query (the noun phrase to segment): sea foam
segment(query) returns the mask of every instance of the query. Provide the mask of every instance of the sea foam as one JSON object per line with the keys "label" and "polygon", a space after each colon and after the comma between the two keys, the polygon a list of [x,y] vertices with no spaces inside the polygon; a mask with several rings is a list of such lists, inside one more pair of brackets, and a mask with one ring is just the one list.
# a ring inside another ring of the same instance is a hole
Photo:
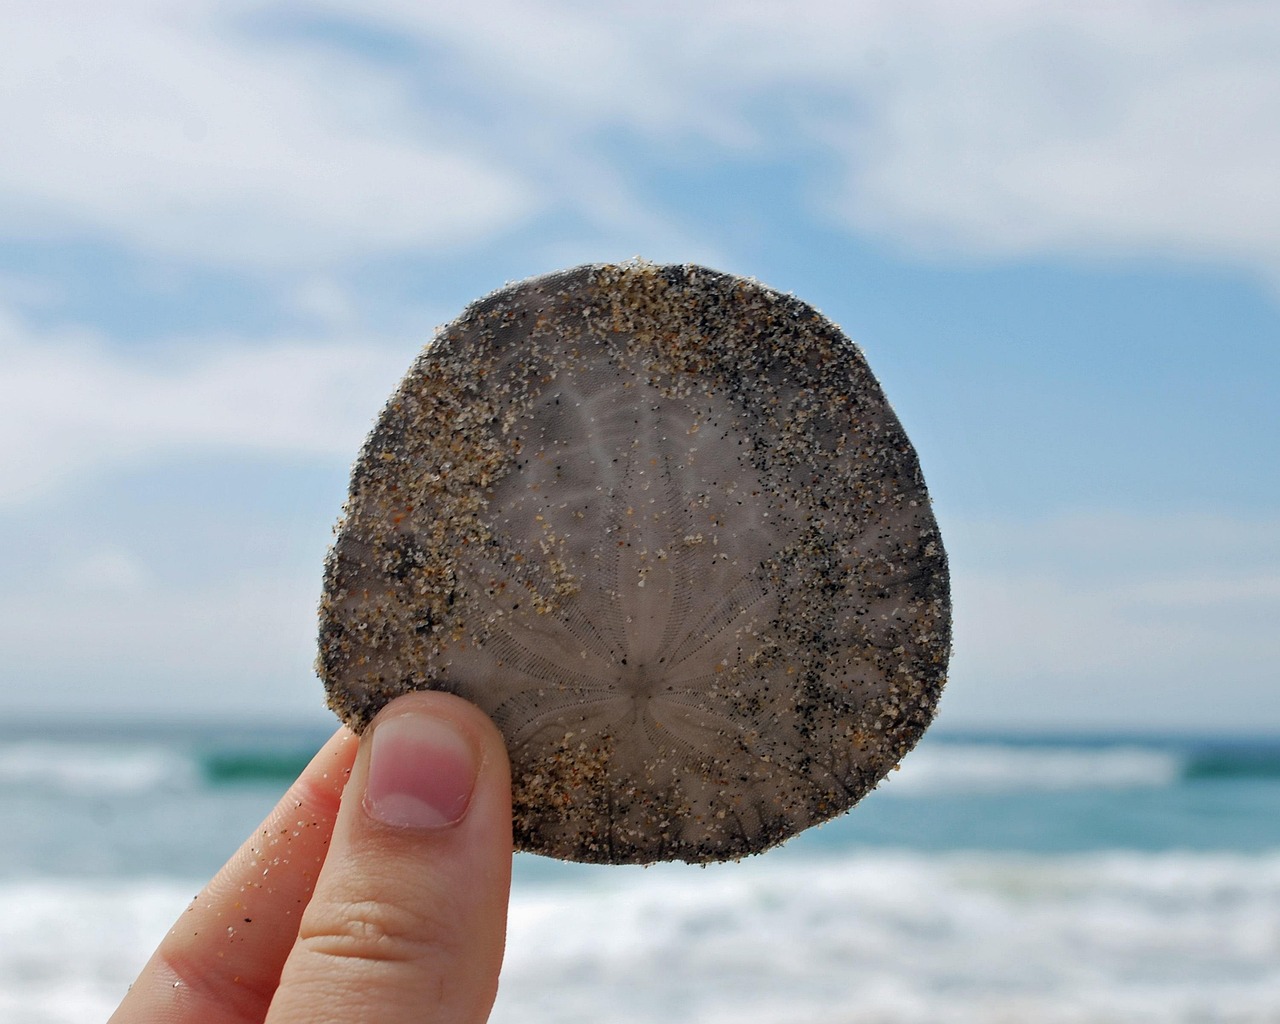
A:
{"label": "sea foam", "polygon": [[188,754],[159,745],[145,744],[126,746],[118,743],[48,740],[31,740],[7,744],[0,751],[0,787],[14,787],[51,793],[131,793],[188,788],[199,782],[198,765]]}
{"label": "sea foam", "polygon": [[[551,1024],[608,1020],[612,1023],[773,1024],[974,1024],[1008,1020],[1055,1024],[1102,1021],[1118,1024],[1276,1021],[1280,988],[1280,855],[1100,853],[1074,856],[881,852],[817,859],[770,857],[704,870],[681,867],[598,872],[585,885],[518,884],[512,903],[506,965],[494,1021]],[[193,891],[171,881],[105,884],[34,882],[0,885],[0,898],[24,911],[0,918],[0,1018],[13,1024],[57,1024],[105,1017]]]}
{"label": "sea foam", "polygon": [[925,743],[902,762],[900,770],[891,774],[882,785],[885,792],[896,794],[1131,788],[1173,785],[1180,780],[1185,769],[1185,756],[1173,751],[1133,745],[1098,747],[1054,746],[1024,746],[987,743]]}

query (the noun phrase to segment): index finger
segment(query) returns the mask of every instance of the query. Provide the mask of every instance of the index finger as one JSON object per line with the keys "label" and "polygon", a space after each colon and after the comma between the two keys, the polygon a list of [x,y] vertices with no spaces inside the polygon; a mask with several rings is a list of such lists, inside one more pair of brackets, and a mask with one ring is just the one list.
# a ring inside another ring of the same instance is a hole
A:
{"label": "index finger", "polygon": [[196,898],[166,936],[108,1024],[128,1024],[135,1021],[196,1022],[203,1024],[242,1024],[262,1021],[276,989],[282,967],[296,938],[300,916],[308,901],[328,848],[341,796],[359,745],[356,736],[344,727],[330,738],[262,824]]}

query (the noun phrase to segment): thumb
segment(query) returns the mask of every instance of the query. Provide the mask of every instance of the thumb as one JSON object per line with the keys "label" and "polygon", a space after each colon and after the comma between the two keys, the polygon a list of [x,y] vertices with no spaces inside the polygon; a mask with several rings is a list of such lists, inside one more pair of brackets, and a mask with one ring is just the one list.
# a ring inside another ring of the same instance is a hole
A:
{"label": "thumb", "polygon": [[512,854],[509,766],[502,738],[486,715],[468,702],[443,692],[420,692],[401,697],[384,708],[364,734],[335,825],[332,842],[267,1016],[268,1024],[377,1021],[381,1024],[428,1020],[458,1024],[485,1021],[495,996],[503,951]]}

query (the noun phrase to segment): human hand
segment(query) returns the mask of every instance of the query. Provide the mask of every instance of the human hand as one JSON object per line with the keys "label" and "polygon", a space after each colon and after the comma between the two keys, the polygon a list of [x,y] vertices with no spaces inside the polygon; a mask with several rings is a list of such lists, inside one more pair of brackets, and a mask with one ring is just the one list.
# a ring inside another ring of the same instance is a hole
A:
{"label": "human hand", "polygon": [[512,851],[509,767],[502,738],[486,715],[464,700],[441,692],[403,695],[383,709],[360,740],[344,728],[328,741],[261,826],[193,902],[159,946],[109,1024],[278,1024],[338,1022],[478,1022],[486,1019],[495,996],[504,943]]}

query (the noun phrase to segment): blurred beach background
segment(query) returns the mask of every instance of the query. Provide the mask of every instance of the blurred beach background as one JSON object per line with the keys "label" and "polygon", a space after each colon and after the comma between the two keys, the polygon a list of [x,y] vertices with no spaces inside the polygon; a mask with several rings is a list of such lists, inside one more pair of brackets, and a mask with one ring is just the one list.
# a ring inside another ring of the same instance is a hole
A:
{"label": "blurred beach background", "polygon": [[934,732],[852,813],[763,856],[712,868],[593,869],[518,856],[508,954],[495,1020],[811,1024],[1280,1022],[1280,74],[1280,7],[1247,1],[1141,0],[1122,5],[969,3],[474,3],[461,8],[380,0],[0,3],[0,680],[9,726],[0,754],[0,1021],[45,1024],[104,1019],[185,903],[247,834],[334,725],[311,669],[322,560],[346,491],[348,467],[383,402],[434,327],[504,282],[588,261],[696,262],[756,278],[816,305],[861,345],[919,451],[952,563],[956,612],[954,666]]}
{"label": "blurred beach background", "polygon": [[[1242,740],[960,736],[938,730],[852,812],[769,852],[732,865],[617,867],[575,865],[517,854],[506,960],[493,1020],[502,1024],[665,1024],[671,1020],[741,1024],[891,1022],[1273,1022],[1280,1014],[1280,743]],[[321,730],[204,725],[29,732],[0,753],[0,824],[7,839],[0,883],[0,1021],[46,1024],[104,1019],[157,942],[201,885],[260,820],[324,736]]]}

